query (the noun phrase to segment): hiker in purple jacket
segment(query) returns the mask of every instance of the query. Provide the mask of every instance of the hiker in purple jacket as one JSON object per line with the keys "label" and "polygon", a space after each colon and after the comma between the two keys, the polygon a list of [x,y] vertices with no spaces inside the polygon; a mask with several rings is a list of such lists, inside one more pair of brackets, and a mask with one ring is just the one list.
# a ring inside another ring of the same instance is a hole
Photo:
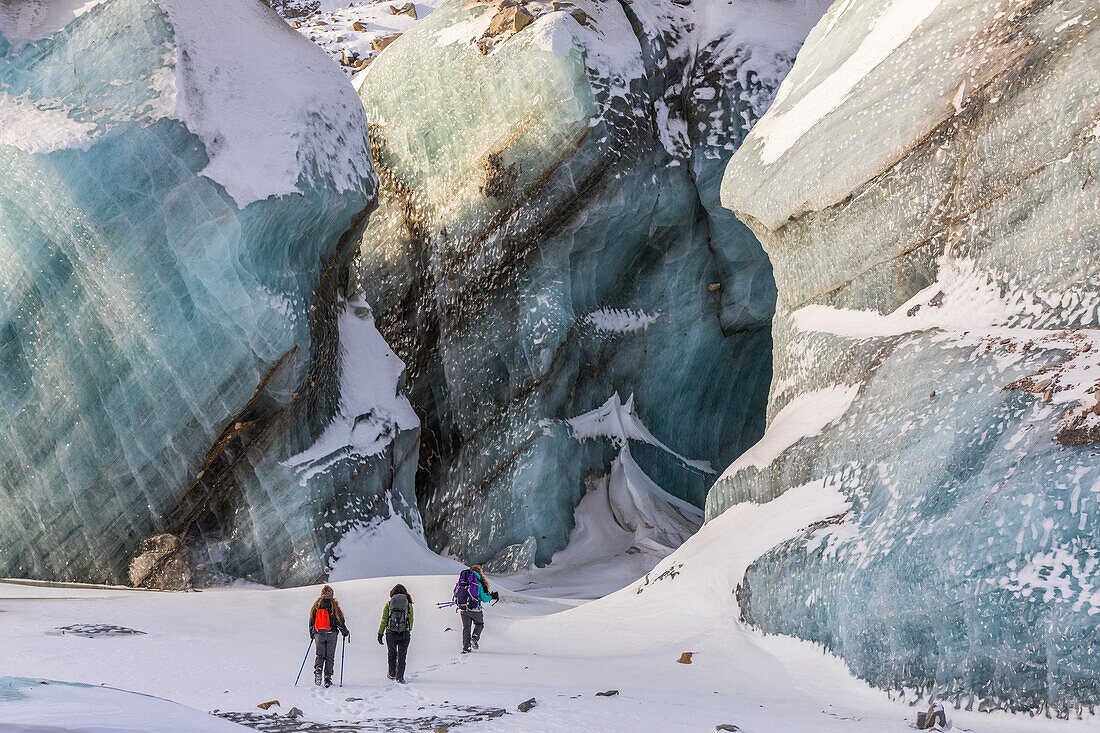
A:
{"label": "hiker in purple jacket", "polygon": [[478,644],[484,625],[482,603],[499,599],[498,593],[490,591],[482,569],[479,565],[474,565],[461,572],[453,594],[455,603],[460,612],[463,629],[463,654],[478,650]]}

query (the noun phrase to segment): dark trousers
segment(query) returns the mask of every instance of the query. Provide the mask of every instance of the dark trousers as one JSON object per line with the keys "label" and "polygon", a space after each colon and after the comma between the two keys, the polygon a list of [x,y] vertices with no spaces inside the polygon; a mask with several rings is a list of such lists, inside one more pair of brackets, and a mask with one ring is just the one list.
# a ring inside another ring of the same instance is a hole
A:
{"label": "dark trousers", "polygon": [[463,630],[463,651],[471,649],[471,643],[478,643],[484,626],[484,618],[482,610],[468,610],[464,609],[460,611]]}
{"label": "dark trousers", "polygon": [[405,672],[407,652],[411,638],[410,631],[398,632],[386,630],[386,638],[388,657],[388,674],[395,679],[403,681]]}
{"label": "dark trousers", "polygon": [[331,677],[333,673],[336,648],[339,636],[335,631],[317,631],[314,636],[316,648],[315,672],[320,672],[323,670],[326,677]]}

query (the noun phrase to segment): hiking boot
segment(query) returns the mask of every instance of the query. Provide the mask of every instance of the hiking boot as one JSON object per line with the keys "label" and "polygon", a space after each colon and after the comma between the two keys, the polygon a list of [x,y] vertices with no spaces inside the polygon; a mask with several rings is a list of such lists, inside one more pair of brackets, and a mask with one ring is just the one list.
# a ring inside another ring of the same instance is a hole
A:
{"label": "hiking boot", "polygon": [[388,679],[390,680],[394,680],[396,679],[395,675],[391,674],[387,674]]}
{"label": "hiking boot", "polygon": [[315,685],[320,686],[322,683],[322,671],[315,671]]}
{"label": "hiking boot", "polygon": [[477,640],[473,640],[471,644],[471,647],[473,651],[475,651],[479,650],[479,645]]}
{"label": "hiking boot", "polygon": [[398,684],[406,684],[406,682],[403,678],[399,678],[395,680]]}
{"label": "hiking boot", "polygon": [[324,681],[324,687],[328,688],[332,686],[332,681],[331,677],[326,677]]}
{"label": "hiking boot", "polygon": [[467,654],[471,652],[471,649],[467,648],[464,648],[461,653],[463,654]]}

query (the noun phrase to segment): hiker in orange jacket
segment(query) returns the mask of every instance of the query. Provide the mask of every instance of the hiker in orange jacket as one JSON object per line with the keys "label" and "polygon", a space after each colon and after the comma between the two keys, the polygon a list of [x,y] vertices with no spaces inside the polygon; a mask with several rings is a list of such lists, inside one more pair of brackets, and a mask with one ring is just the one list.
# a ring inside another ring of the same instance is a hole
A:
{"label": "hiker in orange jacket", "polygon": [[314,603],[309,615],[309,633],[316,645],[315,676],[315,685],[322,685],[322,673],[325,687],[330,687],[332,683],[331,678],[333,673],[336,647],[338,639],[337,632],[342,633],[345,638],[350,640],[350,634],[346,626],[344,616],[334,597],[333,589],[326,585],[322,589],[320,598]]}

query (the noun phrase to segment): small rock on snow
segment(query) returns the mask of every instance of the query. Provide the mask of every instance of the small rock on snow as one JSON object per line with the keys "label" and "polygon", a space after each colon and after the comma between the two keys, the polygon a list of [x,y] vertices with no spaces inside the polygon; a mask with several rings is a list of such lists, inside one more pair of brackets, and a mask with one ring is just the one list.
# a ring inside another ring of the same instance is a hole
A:
{"label": "small rock on snow", "polygon": [[537,704],[536,698],[531,698],[523,702],[518,705],[518,710],[525,713],[534,708]]}

